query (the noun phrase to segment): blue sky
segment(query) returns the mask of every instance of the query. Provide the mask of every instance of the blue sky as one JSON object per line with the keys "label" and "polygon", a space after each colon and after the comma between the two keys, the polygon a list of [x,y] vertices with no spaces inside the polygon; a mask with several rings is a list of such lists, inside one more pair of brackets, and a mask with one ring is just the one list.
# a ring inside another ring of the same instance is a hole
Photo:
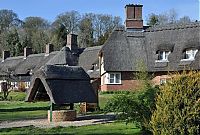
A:
{"label": "blue sky", "polygon": [[20,19],[24,19],[25,17],[32,16],[39,16],[44,18],[50,21],[51,22],[55,19],[58,14],[68,11],[75,10],[81,13],[82,14],[91,12],[96,13],[110,14],[116,16],[120,16],[123,20],[124,21],[125,14],[124,13],[124,8],[126,4],[143,4],[143,19],[146,20],[146,17],[151,13],[157,13],[155,14],[163,13],[170,10],[171,9],[175,9],[177,12],[179,17],[186,15],[189,16],[193,20],[200,20],[200,15],[199,17],[200,11],[199,12],[200,3],[199,5],[200,0],[0,0],[0,9],[8,9],[12,10],[16,13],[17,13]]}

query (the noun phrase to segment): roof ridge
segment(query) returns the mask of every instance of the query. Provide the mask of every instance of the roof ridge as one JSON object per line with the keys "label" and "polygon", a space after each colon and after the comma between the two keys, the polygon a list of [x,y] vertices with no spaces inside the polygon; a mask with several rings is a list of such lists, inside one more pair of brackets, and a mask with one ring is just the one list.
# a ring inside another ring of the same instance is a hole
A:
{"label": "roof ridge", "polygon": [[171,24],[163,25],[157,25],[150,27],[145,30],[145,32],[152,32],[156,31],[171,30],[175,30],[184,29],[191,28],[200,27],[200,22],[193,22],[189,23],[184,23],[186,24],[180,23]]}

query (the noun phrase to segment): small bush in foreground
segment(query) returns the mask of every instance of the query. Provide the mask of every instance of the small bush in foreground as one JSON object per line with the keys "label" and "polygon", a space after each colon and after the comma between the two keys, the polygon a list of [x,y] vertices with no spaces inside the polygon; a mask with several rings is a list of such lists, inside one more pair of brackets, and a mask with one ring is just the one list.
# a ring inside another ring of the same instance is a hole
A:
{"label": "small bush in foreground", "polygon": [[182,74],[173,75],[171,81],[169,81],[166,85],[162,86],[159,94],[158,95],[156,103],[156,109],[153,114],[150,122],[151,124],[151,128],[154,135],[196,135],[200,134],[200,128],[199,130],[200,120],[200,72],[190,71],[192,72],[187,73],[185,72]]}
{"label": "small bush in foreground", "polygon": [[156,93],[158,90],[158,88],[153,87],[149,85],[147,88],[136,93],[122,94],[114,95],[112,99],[108,101],[105,107],[105,111],[108,112],[115,112],[118,118],[118,119],[125,120],[128,124],[128,122],[132,122],[134,123],[144,131],[145,130],[147,130],[149,125],[148,124],[150,120],[152,113],[152,112],[155,108],[155,101],[154,101]]}

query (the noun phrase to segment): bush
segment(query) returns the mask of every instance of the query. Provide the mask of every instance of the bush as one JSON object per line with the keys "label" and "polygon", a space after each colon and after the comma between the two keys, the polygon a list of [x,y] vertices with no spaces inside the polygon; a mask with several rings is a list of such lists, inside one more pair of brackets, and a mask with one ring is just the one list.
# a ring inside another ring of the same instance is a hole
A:
{"label": "bush", "polygon": [[158,135],[195,135],[199,134],[200,116],[200,72],[190,71],[192,72],[186,73],[173,75],[171,81],[168,82],[168,83],[161,87],[161,91],[158,95],[156,102],[156,109],[153,114],[150,123],[153,134]]}
{"label": "bush", "polygon": [[114,95],[112,99],[108,101],[105,107],[105,111],[108,112],[115,112],[117,116],[118,119],[125,120],[128,124],[128,122],[132,122],[134,123],[143,130],[147,130],[149,125],[148,124],[150,120],[152,113],[152,112],[155,108],[155,101],[154,101],[156,93],[158,90],[158,88],[154,87],[153,87],[149,85],[147,88],[136,93],[122,94]]}
{"label": "bush", "polygon": [[121,90],[119,91],[100,91],[99,93],[100,95],[107,94],[129,94],[131,92],[126,90]]}

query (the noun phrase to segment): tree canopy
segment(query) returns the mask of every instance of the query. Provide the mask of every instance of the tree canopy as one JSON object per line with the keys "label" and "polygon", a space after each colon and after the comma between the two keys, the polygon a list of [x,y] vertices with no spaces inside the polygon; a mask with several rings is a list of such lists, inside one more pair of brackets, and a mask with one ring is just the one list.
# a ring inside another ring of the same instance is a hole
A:
{"label": "tree canopy", "polygon": [[34,53],[39,53],[43,52],[46,44],[50,43],[54,44],[56,51],[66,44],[66,37],[68,33],[73,33],[78,35],[78,39],[79,47],[83,47],[83,48],[92,46],[101,45],[106,41],[109,35],[115,26],[121,25],[121,17],[104,14],[86,13],[81,15],[78,11],[68,11],[57,15],[56,19],[51,23],[43,18],[34,16],[27,17],[23,20],[19,19],[17,14],[10,10],[2,9],[4,10],[0,10],[0,51],[5,50],[10,50],[12,55],[15,56],[23,54],[23,47],[32,47]]}

